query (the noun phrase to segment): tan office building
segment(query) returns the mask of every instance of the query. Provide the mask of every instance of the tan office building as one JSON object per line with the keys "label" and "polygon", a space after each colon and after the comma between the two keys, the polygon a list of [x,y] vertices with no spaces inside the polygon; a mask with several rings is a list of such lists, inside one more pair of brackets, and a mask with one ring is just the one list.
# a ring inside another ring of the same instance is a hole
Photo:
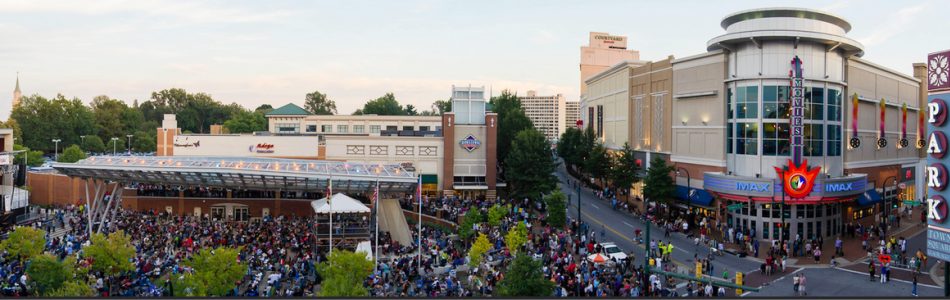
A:
{"label": "tan office building", "polygon": [[557,141],[568,125],[565,121],[567,111],[565,97],[561,94],[546,96],[539,96],[536,91],[528,90],[526,96],[518,96],[526,115],[532,122],[535,128],[542,132],[549,141]]}
{"label": "tan office building", "polygon": [[622,61],[634,61],[639,60],[639,52],[635,50],[627,50],[627,37],[601,32],[589,32],[589,45],[581,47],[580,51],[581,55],[580,62],[580,92],[583,97],[587,90],[587,84],[584,82],[591,77],[609,68]]}

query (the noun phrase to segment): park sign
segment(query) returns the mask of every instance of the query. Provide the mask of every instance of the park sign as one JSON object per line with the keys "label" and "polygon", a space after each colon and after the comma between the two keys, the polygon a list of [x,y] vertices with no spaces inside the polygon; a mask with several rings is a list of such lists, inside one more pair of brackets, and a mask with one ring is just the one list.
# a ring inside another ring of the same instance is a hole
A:
{"label": "park sign", "polygon": [[949,112],[947,102],[950,98],[950,83],[948,83],[948,71],[947,61],[950,56],[950,50],[934,53],[928,55],[928,87],[929,93],[926,114],[928,133],[925,144],[928,156],[928,161],[926,181],[928,188],[928,197],[926,201],[928,225],[928,231],[927,254],[931,257],[950,262],[950,222],[948,222],[948,205],[947,201],[949,189],[947,189],[949,173],[946,165],[950,159],[945,153],[949,150],[946,134],[948,127],[947,117]]}

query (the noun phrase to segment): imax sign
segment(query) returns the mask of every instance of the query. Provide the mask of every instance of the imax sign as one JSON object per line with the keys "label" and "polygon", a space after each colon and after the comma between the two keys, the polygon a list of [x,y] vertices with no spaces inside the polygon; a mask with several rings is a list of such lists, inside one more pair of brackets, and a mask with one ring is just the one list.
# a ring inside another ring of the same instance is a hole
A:
{"label": "imax sign", "polygon": [[828,192],[843,192],[852,191],[854,183],[853,182],[849,182],[847,183],[830,183],[825,185],[825,191]]}
{"label": "imax sign", "polygon": [[772,191],[769,189],[770,183],[741,182],[736,182],[736,190],[743,191],[764,192],[768,192]]}

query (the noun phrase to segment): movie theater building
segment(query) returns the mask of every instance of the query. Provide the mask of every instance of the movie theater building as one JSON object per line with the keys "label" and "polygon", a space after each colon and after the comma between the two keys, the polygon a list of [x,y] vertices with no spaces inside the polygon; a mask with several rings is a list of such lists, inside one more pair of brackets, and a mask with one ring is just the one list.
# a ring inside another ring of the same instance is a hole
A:
{"label": "movie theater building", "polygon": [[[707,42],[708,53],[673,60],[672,114],[677,124],[671,127],[673,139],[671,159],[675,166],[687,170],[677,176],[678,194],[688,201],[709,197],[715,209],[708,215],[735,227],[754,230],[760,239],[776,239],[784,226],[790,239],[798,234],[805,238],[830,237],[840,233],[843,225],[849,222],[876,223],[875,215],[882,212],[882,201],[892,208],[901,205],[900,200],[920,200],[923,181],[922,152],[918,146],[920,111],[924,99],[920,80],[862,59],[865,47],[846,35],[852,26],[840,17],[815,10],[792,8],[770,8],[742,11],[725,17],[720,24],[727,32]],[[922,76],[921,66],[915,65],[915,75]]]}
{"label": "movie theater building", "polygon": [[268,131],[249,134],[183,134],[178,126],[174,115],[166,115],[162,128],[157,129],[157,156],[194,156],[251,157],[305,159],[387,164],[400,164],[408,171],[421,174],[424,193],[430,195],[454,194],[465,197],[496,197],[496,159],[497,114],[486,110],[484,87],[453,87],[452,95],[453,111],[440,116],[323,115],[313,115],[295,104],[288,104],[267,113]]}

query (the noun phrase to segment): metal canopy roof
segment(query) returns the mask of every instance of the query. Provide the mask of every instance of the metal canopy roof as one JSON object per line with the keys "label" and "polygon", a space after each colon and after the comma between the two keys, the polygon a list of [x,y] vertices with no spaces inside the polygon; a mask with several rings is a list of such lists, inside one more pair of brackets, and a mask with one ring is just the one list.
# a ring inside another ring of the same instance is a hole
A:
{"label": "metal canopy roof", "polygon": [[271,190],[321,191],[327,188],[328,180],[332,178],[334,192],[341,191],[365,191],[374,188],[376,180],[379,179],[381,191],[412,191],[418,181],[414,172],[408,172],[397,164],[376,164],[330,161],[287,159],[227,157],[149,157],[127,156],[98,156],[84,159],[74,163],[53,163],[52,167],[69,177],[92,178],[112,181],[189,186],[201,186]]}

